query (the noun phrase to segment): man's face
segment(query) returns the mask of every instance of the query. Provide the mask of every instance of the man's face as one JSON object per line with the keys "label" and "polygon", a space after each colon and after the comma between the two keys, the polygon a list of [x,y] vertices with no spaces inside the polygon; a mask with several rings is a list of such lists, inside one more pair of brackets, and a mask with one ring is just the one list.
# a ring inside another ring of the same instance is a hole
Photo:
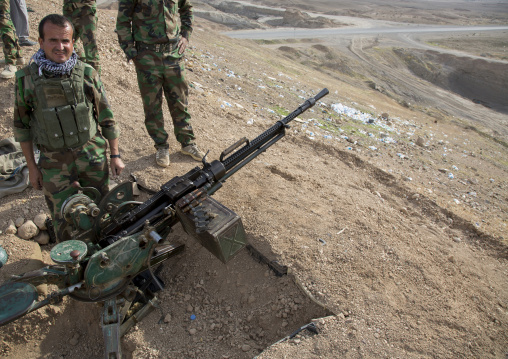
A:
{"label": "man's face", "polygon": [[72,27],[68,24],[63,28],[48,21],[44,24],[43,29],[44,39],[40,38],[38,39],[41,49],[44,51],[46,58],[56,63],[64,63],[70,58],[73,52],[73,43],[74,45]]}

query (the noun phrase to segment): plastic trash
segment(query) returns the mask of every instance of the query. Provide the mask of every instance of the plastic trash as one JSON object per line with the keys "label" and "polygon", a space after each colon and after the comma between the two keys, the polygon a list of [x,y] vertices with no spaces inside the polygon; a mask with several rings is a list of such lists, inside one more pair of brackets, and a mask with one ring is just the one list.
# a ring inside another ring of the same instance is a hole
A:
{"label": "plastic trash", "polygon": [[2,246],[0,246],[0,268],[4,266],[2,265],[5,265],[8,259],[8,256],[6,252]]}

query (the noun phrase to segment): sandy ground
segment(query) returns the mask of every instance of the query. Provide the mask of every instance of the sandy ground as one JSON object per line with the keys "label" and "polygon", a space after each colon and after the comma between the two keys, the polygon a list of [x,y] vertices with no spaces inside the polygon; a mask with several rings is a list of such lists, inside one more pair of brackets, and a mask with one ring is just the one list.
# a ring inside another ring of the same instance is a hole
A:
{"label": "sandy ground", "polygon": [[[331,93],[290,127],[286,137],[230,179],[214,197],[241,215],[251,244],[289,269],[288,276],[278,277],[244,251],[225,266],[176,226],[170,240],[187,245],[186,251],[166,265],[161,275],[167,287],[160,295],[161,306],[126,335],[122,342],[127,358],[298,358],[505,358],[508,348],[507,185],[507,142],[484,122],[445,111],[440,106],[448,97],[457,109],[470,108],[472,101],[418,78],[393,52],[357,38],[350,47],[361,59],[353,59],[326,44],[299,49],[269,48],[250,41],[236,41],[220,35],[221,26],[198,20],[186,61],[191,88],[190,107],[199,144],[213,158],[241,137],[253,138],[325,86]],[[113,32],[116,14],[114,10],[99,11],[99,36],[103,75],[109,99],[122,130],[120,149],[128,168],[118,181],[127,181],[132,172],[143,185],[154,189],[197,165],[178,153],[176,140],[171,139],[171,166],[165,170],[155,166],[155,151],[143,125],[143,113],[133,66],[126,63]],[[101,305],[66,300],[58,306],[49,306],[1,328],[0,356],[12,358],[102,358],[104,347],[99,321]],[[0,243],[10,255],[8,264],[0,270],[0,281],[25,269],[39,257],[48,264],[51,245],[40,247],[11,235],[1,234]],[[32,189],[0,199],[1,226],[18,217],[32,218],[46,207],[41,193]],[[11,136],[14,80],[0,83],[0,125],[5,137]],[[31,28],[34,35],[37,23],[46,13],[60,10],[57,0],[31,0]],[[496,111],[474,103],[478,117]],[[319,334],[305,329],[290,338],[300,327],[313,322]],[[350,110],[340,115],[333,104]],[[164,110],[170,132],[169,112]],[[322,65],[328,55],[331,66]]]}

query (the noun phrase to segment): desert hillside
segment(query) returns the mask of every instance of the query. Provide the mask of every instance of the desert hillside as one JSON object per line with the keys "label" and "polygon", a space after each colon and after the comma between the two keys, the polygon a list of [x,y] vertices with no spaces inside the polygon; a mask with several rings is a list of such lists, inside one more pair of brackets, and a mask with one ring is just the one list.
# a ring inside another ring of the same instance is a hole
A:
{"label": "desert hillside", "polygon": [[[249,242],[270,259],[288,267],[288,274],[280,277],[244,250],[225,266],[176,226],[168,241],[186,244],[186,251],[165,265],[160,275],[167,288],[159,295],[161,306],[126,334],[121,343],[127,358],[442,358],[505,358],[508,352],[508,253],[507,249],[508,175],[505,99],[490,87],[471,94],[464,89],[460,76],[453,84],[431,75],[457,73],[442,65],[446,59],[469,74],[477,70],[492,77],[493,86],[506,90],[506,62],[499,54],[474,67],[470,57],[463,61],[393,42],[393,38],[345,39],[343,44],[304,40],[272,42],[233,39],[220,34],[230,27],[198,17],[185,60],[190,88],[190,109],[198,143],[213,160],[241,137],[254,138],[326,86],[330,92],[320,103],[292,122],[284,138],[228,180],[213,197],[242,216]],[[178,153],[177,141],[170,137],[171,165],[164,170],[155,164],[153,144],[143,125],[144,116],[133,65],[126,62],[114,34],[116,10],[100,8],[98,30],[103,80],[114,113],[121,127],[120,151],[127,167],[117,182],[129,181],[132,173],[142,185],[154,189],[199,165]],[[101,305],[65,299],[61,304],[48,306],[1,328],[0,357],[15,358],[102,358],[104,347],[100,323]],[[0,241],[10,259],[0,270],[0,283],[38,261],[50,264],[49,252],[54,244],[41,245],[1,232]],[[47,209],[41,192],[29,189],[0,199],[0,228],[3,232],[9,220],[32,218]],[[14,80],[0,82],[0,127],[4,137],[12,136]],[[60,0],[30,0],[31,32],[35,40],[38,21],[47,14],[60,11]],[[398,16],[380,4],[379,13],[392,22]],[[311,10],[327,13],[322,1],[316,1]],[[312,7],[296,0],[291,3],[302,11]],[[164,108],[167,130],[172,131],[169,112]],[[432,38],[425,41],[447,44],[446,39]],[[497,55],[498,46],[481,49]],[[23,48],[26,61],[34,49]],[[468,14],[465,10],[455,24],[460,24]],[[317,331],[301,328],[312,322]],[[478,56],[476,48],[469,48],[469,56]],[[142,192],[140,202],[149,196]]]}

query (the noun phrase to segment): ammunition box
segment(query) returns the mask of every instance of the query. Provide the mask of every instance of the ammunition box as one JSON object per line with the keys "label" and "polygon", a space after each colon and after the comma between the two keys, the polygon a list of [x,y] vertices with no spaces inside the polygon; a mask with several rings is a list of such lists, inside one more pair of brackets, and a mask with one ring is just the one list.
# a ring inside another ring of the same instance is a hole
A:
{"label": "ammunition box", "polygon": [[240,217],[234,212],[217,201],[210,197],[206,196],[199,205],[184,213],[177,205],[177,214],[186,232],[193,237],[210,252],[224,263],[226,263],[246,245],[246,234]]}

